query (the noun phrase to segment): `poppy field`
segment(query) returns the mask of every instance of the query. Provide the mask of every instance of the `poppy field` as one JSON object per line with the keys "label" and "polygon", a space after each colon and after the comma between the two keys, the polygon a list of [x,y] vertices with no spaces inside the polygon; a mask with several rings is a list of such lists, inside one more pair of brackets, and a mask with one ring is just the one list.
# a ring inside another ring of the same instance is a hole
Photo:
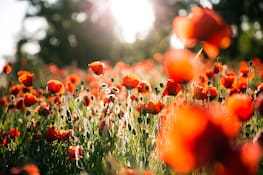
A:
{"label": "poppy field", "polygon": [[[37,175],[41,174],[138,175],[159,175],[180,174],[203,175],[254,175],[263,173],[262,159],[263,143],[262,129],[263,125],[263,62],[257,57],[249,58],[249,61],[228,61],[220,57],[220,49],[226,49],[231,43],[231,29],[218,14],[208,8],[194,7],[190,15],[185,17],[176,17],[173,24],[173,32],[186,41],[184,49],[169,49],[164,53],[156,53],[154,57],[130,65],[121,60],[112,66],[107,60],[100,60],[87,63],[86,69],[81,69],[75,66],[60,68],[54,64],[48,64],[34,65],[34,60],[30,63],[24,60],[19,63],[19,70],[15,71],[12,63],[6,63],[0,76],[0,174],[22,174]],[[207,19],[205,31],[197,29],[196,25],[202,25],[201,17]],[[187,49],[198,45],[199,42],[202,47],[197,53]]]}

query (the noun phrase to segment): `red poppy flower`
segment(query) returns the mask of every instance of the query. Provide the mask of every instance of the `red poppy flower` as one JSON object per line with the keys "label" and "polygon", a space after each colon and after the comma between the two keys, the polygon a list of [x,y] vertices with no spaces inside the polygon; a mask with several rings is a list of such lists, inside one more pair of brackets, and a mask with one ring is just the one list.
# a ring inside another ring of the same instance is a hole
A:
{"label": "red poppy flower", "polygon": [[240,77],[238,80],[237,84],[237,88],[240,90],[238,91],[245,92],[248,87],[248,82],[247,78],[243,77]]}
{"label": "red poppy flower", "polygon": [[194,76],[194,67],[192,62],[192,58],[196,57],[195,56],[193,53],[187,50],[169,50],[165,55],[165,60],[164,64],[165,68],[165,71],[170,79],[173,79],[174,82],[183,84],[188,82],[192,80]]}
{"label": "red poppy flower", "polygon": [[143,175],[155,175],[151,172],[146,170],[137,170],[129,168],[121,168],[118,173],[118,174],[115,175],[140,175],[138,174]]}
{"label": "red poppy flower", "polygon": [[68,158],[71,160],[78,160],[84,157],[83,150],[80,146],[69,146],[67,152],[68,150]]}
{"label": "red poppy flower", "polygon": [[226,105],[218,103],[210,103],[209,107],[209,111],[211,115],[211,117],[210,119],[212,123],[221,128],[223,132],[227,137],[232,138],[236,137],[238,135],[241,128],[241,124],[242,124],[238,118],[237,117],[230,114],[226,106]]}
{"label": "red poppy flower", "polygon": [[46,103],[41,103],[37,108],[36,110],[38,114],[38,115],[46,117],[50,114],[50,106]]}
{"label": "red poppy flower", "polygon": [[25,106],[23,98],[18,98],[20,99],[17,99],[15,107],[17,108],[15,109],[22,110],[26,107]]}
{"label": "red poppy flower", "polygon": [[10,138],[14,139],[20,136],[21,134],[19,130],[15,128],[11,128],[9,132]]}
{"label": "red poppy flower", "polygon": [[70,136],[71,138],[71,132],[70,130],[66,130],[60,129],[62,130],[57,130],[52,126],[48,126],[48,128],[46,132],[46,136],[45,134],[47,141],[48,141],[52,142],[56,140],[60,140],[64,141],[69,139]]}
{"label": "red poppy flower", "polygon": [[253,113],[253,106],[252,101],[250,96],[245,94],[232,94],[227,100],[227,105],[228,109],[231,113],[232,114],[236,116],[242,121],[246,121],[250,119],[252,117]]}
{"label": "red poppy flower", "polygon": [[19,168],[15,167],[11,168],[10,172],[11,172],[12,175],[19,175],[23,174],[30,175],[40,175],[40,173],[39,169],[36,165],[32,164],[27,164],[22,167],[17,167]]}
{"label": "red poppy flower", "polygon": [[132,94],[130,97],[131,100],[134,101],[138,101],[138,97],[136,95]]}
{"label": "red poppy flower", "polygon": [[68,140],[71,136],[72,135],[70,130],[67,130],[61,129],[56,131],[57,133],[57,139],[60,140],[64,141]]}
{"label": "red poppy flower", "polygon": [[199,167],[210,166],[219,161],[226,155],[227,155],[232,148],[229,141],[230,135],[232,138],[232,133],[224,126],[230,122],[223,122],[225,117],[220,114],[222,113],[217,114],[212,110],[198,106],[191,105],[187,104],[183,106],[177,106],[173,103],[164,109],[165,118],[162,121],[157,138],[157,151],[160,159],[173,168],[177,173],[188,173]]}
{"label": "red poppy flower", "polygon": [[197,85],[193,87],[193,96],[194,98],[199,100],[203,100],[207,99],[207,89],[203,86],[202,86]]}
{"label": "red poppy flower", "polygon": [[88,65],[89,68],[94,74],[99,75],[103,75],[105,71],[105,64],[103,62],[99,61],[95,61],[89,64]]}
{"label": "red poppy flower", "polygon": [[76,74],[72,74],[67,77],[68,82],[73,83],[71,84],[78,85],[80,82],[80,76]]}
{"label": "red poppy flower", "polygon": [[232,33],[231,29],[217,13],[211,9],[199,7],[193,7],[190,15],[188,16],[179,16],[174,19],[173,26],[173,32],[179,37],[188,40],[192,43],[196,41],[203,41],[203,47],[209,57],[214,58],[218,55],[219,48],[228,48],[231,42]]}
{"label": "red poppy flower", "polygon": [[240,67],[239,72],[240,72],[240,76],[245,78],[254,79],[254,68],[253,70],[252,65],[247,65],[249,64],[245,61],[241,61],[240,63]]}
{"label": "red poppy flower", "polygon": [[5,131],[0,131],[0,148],[10,143],[11,143],[11,139],[8,137],[8,133]]}
{"label": "red poppy flower", "polygon": [[209,99],[210,100],[214,100],[217,96],[218,93],[216,87],[212,86],[210,86],[207,88],[207,92],[209,96],[210,94]]}
{"label": "red poppy flower", "polygon": [[59,94],[63,94],[65,91],[64,84],[61,82],[57,80],[49,80],[47,83],[47,88],[48,92],[59,95]]}
{"label": "red poppy flower", "polygon": [[262,154],[262,149],[258,143],[246,143],[242,145],[240,152],[240,158],[242,162],[247,168],[250,175],[255,174],[258,172],[259,164],[260,160],[261,162]]}
{"label": "red poppy flower", "polygon": [[136,75],[132,74],[130,74],[123,77],[122,85],[128,89],[129,90],[136,88],[139,84],[140,80],[139,79]]}
{"label": "red poppy flower", "polygon": [[9,93],[15,95],[20,94],[18,93],[22,93],[23,86],[21,84],[17,84],[12,86],[9,88]]}
{"label": "red poppy flower", "polygon": [[37,103],[38,102],[38,98],[34,95],[30,93],[25,93],[24,99],[24,103],[26,107],[32,106],[33,105]]}
{"label": "red poppy flower", "polygon": [[160,63],[163,61],[163,55],[160,53],[155,53],[154,56],[154,60],[155,60]]}
{"label": "red poppy flower", "polygon": [[207,69],[205,72],[205,73],[208,79],[209,77],[209,79],[213,78],[215,73],[214,72],[212,69]]}
{"label": "red poppy flower", "polygon": [[236,77],[234,72],[228,72],[226,76],[224,76],[221,80],[221,85],[226,88],[229,89],[231,89],[235,87],[237,79],[236,81]]}
{"label": "red poppy flower", "polygon": [[141,80],[138,85],[137,88],[139,93],[146,94],[147,94],[151,93],[152,89],[150,83],[148,81],[142,80]]}
{"label": "red poppy flower", "polygon": [[147,113],[152,114],[158,114],[163,109],[165,105],[161,102],[160,101],[156,102],[150,101],[149,102],[142,104],[137,107],[138,111]]}
{"label": "red poppy flower", "polygon": [[76,87],[77,86],[72,83],[65,83],[64,86],[68,92],[72,93],[71,94],[75,93]]}
{"label": "red poppy flower", "polygon": [[217,74],[220,72],[221,72],[222,68],[222,66],[219,62],[215,62],[213,67],[213,71],[216,75]]}
{"label": "red poppy flower", "polygon": [[57,95],[53,96],[48,97],[48,99],[47,100],[49,104],[56,104],[61,105],[62,104],[62,100],[60,96]]}
{"label": "red poppy flower", "polygon": [[17,73],[19,82],[21,83],[26,87],[31,87],[33,83],[33,80],[34,74],[33,74],[28,71],[20,71]]}
{"label": "red poppy flower", "polygon": [[196,85],[193,89],[193,97],[199,100],[205,100],[209,98],[209,100],[214,100],[217,96],[217,90],[216,88],[212,86],[206,87],[197,85],[197,87]]}
{"label": "red poppy flower", "polygon": [[3,68],[3,72],[8,75],[9,74],[10,74],[12,70],[12,66],[10,64],[6,64]]}
{"label": "red poppy flower", "polygon": [[[192,171],[197,166],[198,162],[196,162],[196,156],[197,156],[194,152],[195,147],[194,143],[197,137],[201,135],[205,131],[208,121],[207,114],[203,111],[195,108],[189,107],[178,108],[170,105],[168,111],[166,120],[163,122],[157,138],[157,150],[161,159],[167,164],[173,168],[176,172],[185,173]],[[207,147],[206,150],[208,152],[210,151]]]}
{"label": "red poppy flower", "polygon": [[167,95],[171,96],[175,96],[182,90],[182,86],[180,84],[176,83],[175,83],[173,79],[168,79],[164,90],[162,96],[163,97]]}
{"label": "red poppy flower", "polygon": [[0,106],[5,106],[6,105],[8,100],[7,96],[3,97],[0,97]]}
{"label": "red poppy flower", "polygon": [[47,130],[45,135],[48,142],[49,141],[51,142],[57,139],[58,137],[57,132],[54,127],[49,126]]}

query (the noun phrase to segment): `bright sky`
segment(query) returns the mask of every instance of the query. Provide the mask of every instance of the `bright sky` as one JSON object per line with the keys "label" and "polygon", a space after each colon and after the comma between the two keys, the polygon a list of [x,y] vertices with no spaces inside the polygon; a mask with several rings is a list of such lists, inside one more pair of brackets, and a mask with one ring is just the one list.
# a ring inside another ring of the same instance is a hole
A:
{"label": "bright sky", "polygon": [[[120,39],[126,42],[130,43],[134,42],[137,38],[142,39],[148,34],[152,27],[153,23],[155,19],[153,10],[152,6],[148,0],[111,0],[111,9],[114,16],[119,25]],[[4,57],[9,56],[13,56],[15,52],[16,42],[19,38],[18,37],[21,30],[22,25],[22,21],[28,6],[27,2],[14,0],[0,0],[0,25],[1,23],[0,32],[0,73],[2,70],[2,68],[5,63]],[[37,40],[45,36],[45,29],[48,25],[44,19],[36,18],[35,19],[27,20],[24,25],[25,28],[29,35],[34,36]],[[39,50],[39,46],[34,43],[28,43],[26,50],[30,53],[34,53]],[[46,0],[51,3],[57,0]],[[39,30],[40,27],[43,30]]]}
{"label": "bright sky", "polygon": [[27,7],[27,3],[25,2],[19,2],[15,0],[0,0],[0,21],[1,25],[0,30],[0,72],[1,72],[4,62],[4,56],[13,55],[15,51],[15,44],[17,39],[18,32],[20,31],[24,14]]}
{"label": "bright sky", "polygon": [[149,0],[111,0],[111,10],[115,18],[119,25],[119,32],[121,36],[120,37],[124,42],[133,43],[136,39],[138,36],[138,39],[143,39],[148,34],[152,27],[155,19],[153,8]]}

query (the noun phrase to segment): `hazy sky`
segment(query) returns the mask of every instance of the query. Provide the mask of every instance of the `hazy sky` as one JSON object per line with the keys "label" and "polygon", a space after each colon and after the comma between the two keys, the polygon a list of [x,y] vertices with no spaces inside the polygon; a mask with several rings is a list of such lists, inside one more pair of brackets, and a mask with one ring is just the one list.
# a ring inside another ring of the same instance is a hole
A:
{"label": "hazy sky", "polygon": [[22,20],[24,16],[26,8],[27,8],[27,4],[28,3],[19,1],[13,0],[0,0],[0,51],[0,70],[1,70],[4,63],[3,56],[6,55],[10,55],[14,54],[15,50],[15,43],[18,38],[17,36],[19,31],[21,30]]}

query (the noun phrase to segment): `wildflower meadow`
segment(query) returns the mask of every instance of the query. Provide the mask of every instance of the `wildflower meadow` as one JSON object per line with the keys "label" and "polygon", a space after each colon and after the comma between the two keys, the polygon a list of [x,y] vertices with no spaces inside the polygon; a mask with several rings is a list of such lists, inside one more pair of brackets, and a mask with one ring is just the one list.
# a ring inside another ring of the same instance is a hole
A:
{"label": "wildflower meadow", "polygon": [[[99,60],[92,62],[87,62],[86,69],[81,69],[74,65],[61,68],[54,64],[44,64],[33,60],[20,62],[17,69],[11,61],[5,65],[0,76],[0,174],[9,174],[16,175],[20,174],[37,175],[41,174],[120,175],[183,175],[250,175],[263,174],[262,158],[263,144],[262,128],[263,124],[263,62],[257,57],[245,58],[241,61],[227,60],[220,54],[221,49],[226,49],[231,45],[232,33],[231,29],[217,13],[211,9],[199,7],[193,7],[189,16],[175,17],[173,24],[173,33],[184,40],[186,46],[182,49],[169,49],[164,53],[155,53],[154,57],[131,64],[127,63],[123,60],[113,64],[106,60]],[[199,47],[197,52],[190,49],[194,47]]]}

